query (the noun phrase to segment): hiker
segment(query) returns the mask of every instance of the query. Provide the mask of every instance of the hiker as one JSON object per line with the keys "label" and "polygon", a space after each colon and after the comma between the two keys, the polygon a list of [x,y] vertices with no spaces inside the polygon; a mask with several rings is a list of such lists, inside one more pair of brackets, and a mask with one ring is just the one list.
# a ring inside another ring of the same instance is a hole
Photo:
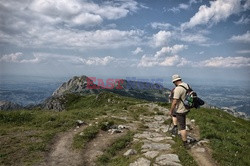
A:
{"label": "hiker", "polygon": [[[177,135],[178,133],[177,121],[176,114],[176,109],[174,109],[174,110],[171,116],[172,116],[172,120],[171,124],[172,122],[174,126],[173,127],[171,130],[171,134],[173,135]],[[170,93],[169,96],[169,103],[172,103],[174,94],[174,89],[176,88],[173,88]]]}
{"label": "hiker", "polygon": [[[184,83],[179,75],[176,74],[172,76],[172,81],[175,85],[176,86],[174,90],[173,98],[170,110],[169,111],[170,116],[172,116],[173,120],[174,126],[172,130],[177,130],[177,121],[178,121],[180,132],[184,147],[186,148],[190,148],[189,147],[187,140],[186,121],[186,116],[189,111],[184,105],[183,101],[185,100],[186,94],[186,89],[188,89],[190,88],[188,84]],[[185,88],[181,87],[184,86]]]}

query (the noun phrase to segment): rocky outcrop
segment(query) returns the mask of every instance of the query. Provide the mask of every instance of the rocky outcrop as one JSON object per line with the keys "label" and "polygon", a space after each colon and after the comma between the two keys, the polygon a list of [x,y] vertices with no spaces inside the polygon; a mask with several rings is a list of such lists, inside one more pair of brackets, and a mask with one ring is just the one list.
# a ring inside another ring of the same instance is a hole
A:
{"label": "rocky outcrop", "polygon": [[66,99],[64,95],[59,96],[53,97],[53,96],[48,98],[48,99],[45,100],[41,107],[44,109],[48,110],[52,110],[61,111],[65,110],[66,106],[65,103],[66,105]]}
{"label": "rocky outcrop", "polygon": [[71,79],[69,81],[65,82],[57,89],[53,92],[52,96],[45,100],[42,105],[42,108],[45,109],[61,111],[65,109],[66,108],[65,103],[66,105],[67,101],[65,98],[65,95],[70,94],[75,94],[83,96],[83,95],[94,94],[98,94],[101,92],[106,91],[118,94],[124,96],[132,97],[140,99],[144,99],[150,101],[167,101],[167,98],[170,91],[166,88],[165,88],[161,85],[156,83],[152,83],[135,81],[120,80],[114,83],[112,88],[108,88],[103,86],[99,86],[94,83],[91,78],[88,77],[84,75],[79,77],[75,76]]}
{"label": "rocky outcrop", "polygon": [[93,85],[93,81],[91,81],[91,79],[86,76],[82,75],[84,76],[79,77],[75,76],[71,79],[69,81],[65,82],[57,89],[53,92],[52,96],[60,96],[68,93],[72,93],[89,94],[96,94],[100,92],[101,87],[100,87],[96,85],[96,89],[90,89],[87,87],[88,81],[92,83]]}
{"label": "rocky outcrop", "polygon": [[0,110],[17,110],[22,109],[24,108],[20,105],[12,102],[6,101],[0,101]]}
{"label": "rocky outcrop", "polygon": [[239,112],[233,109],[231,109],[227,107],[222,107],[221,109],[225,112],[226,112],[236,117],[245,119],[249,120],[249,116],[245,113],[243,112]]}
{"label": "rocky outcrop", "polygon": [[99,86],[95,84],[94,83],[90,78],[84,75],[79,77],[75,76],[73,78],[68,81],[63,83],[58,89],[53,92],[52,96],[54,97],[59,96],[70,93],[77,93],[81,95],[92,94],[97,94],[101,92],[102,91],[107,91],[119,94],[125,96],[133,97],[147,100],[152,101],[167,101],[167,97],[170,91],[166,88],[165,89],[162,85],[155,83],[144,82],[136,81],[130,81],[124,80],[122,79],[116,82],[114,82],[114,84],[113,88],[106,88],[103,86]]}

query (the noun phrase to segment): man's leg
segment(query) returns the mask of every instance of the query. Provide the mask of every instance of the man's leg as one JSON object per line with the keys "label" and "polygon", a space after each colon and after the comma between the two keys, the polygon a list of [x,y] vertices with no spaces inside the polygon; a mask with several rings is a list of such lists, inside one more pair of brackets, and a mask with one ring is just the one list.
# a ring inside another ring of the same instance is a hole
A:
{"label": "man's leg", "polygon": [[177,120],[176,116],[172,116],[173,124],[175,126],[177,126]]}
{"label": "man's leg", "polygon": [[190,148],[188,147],[187,138],[186,123],[186,114],[177,114],[177,119],[180,126],[180,130],[181,136],[183,143],[186,148]]}
{"label": "man's leg", "polygon": [[172,119],[174,127],[172,128],[171,132],[173,135],[177,135],[178,133],[177,121],[176,112],[173,112]]}
{"label": "man's leg", "polygon": [[181,130],[180,133],[181,133],[182,141],[185,142],[187,141],[187,131],[185,130]]}

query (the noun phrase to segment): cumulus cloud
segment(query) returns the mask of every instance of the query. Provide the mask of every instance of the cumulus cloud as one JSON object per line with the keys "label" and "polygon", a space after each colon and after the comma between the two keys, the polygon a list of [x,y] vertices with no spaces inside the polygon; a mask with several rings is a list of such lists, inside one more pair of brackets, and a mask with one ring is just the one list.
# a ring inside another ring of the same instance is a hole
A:
{"label": "cumulus cloud", "polygon": [[141,47],[137,47],[134,51],[131,52],[135,55],[136,55],[143,52],[142,48]]}
{"label": "cumulus cloud", "polygon": [[189,9],[192,5],[193,4],[195,4],[200,2],[203,0],[189,0],[189,2],[187,4],[183,3],[179,4],[177,7],[174,7],[168,10],[169,11],[171,11],[175,13],[178,12],[180,12],[180,10],[185,10]]}
{"label": "cumulus cloud", "polygon": [[171,35],[172,35],[170,31],[159,31],[158,33],[153,35],[153,46],[159,47],[167,44],[167,43],[170,39]]}
{"label": "cumulus cloud", "polygon": [[190,63],[189,61],[184,58],[177,55],[170,56],[163,58],[159,58],[143,55],[139,62],[137,66],[140,67],[147,67],[162,66],[166,66],[164,67],[169,66],[169,67],[172,66],[176,66],[178,67],[186,65]]}
{"label": "cumulus cloud", "polygon": [[41,62],[42,58],[41,60],[38,56],[34,55],[33,58],[29,59],[26,58],[23,54],[24,53],[18,52],[17,53],[13,53],[4,55],[0,58],[0,62],[18,63],[37,63]]}
{"label": "cumulus cloud", "polygon": [[184,45],[175,45],[171,47],[163,47],[159,52],[158,50],[154,56],[151,56],[143,55],[139,62],[137,66],[140,67],[145,67],[162,66],[183,66],[189,63],[189,61],[184,58],[183,58],[175,54],[183,50],[188,48],[188,46]]}
{"label": "cumulus cloud", "polygon": [[246,33],[241,35],[236,35],[235,37],[235,35],[230,38],[229,40],[233,42],[248,43],[250,43],[250,33],[248,30]]}
{"label": "cumulus cloud", "polygon": [[137,45],[143,43],[142,41],[143,31],[139,30],[122,31],[114,29],[103,30],[87,31],[81,30],[83,31],[63,29],[58,30],[50,27],[43,27],[42,31],[39,27],[32,27],[27,33],[19,34],[1,34],[0,32],[1,41],[19,46],[26,47],[36,47],[59,48],[72,48],[85,49],[89,49],[114,48],[123,47]]}
{"label": "cumulus cloud", "polygon": [[119,1],[121,0],[113,1],[103,1],[98,4],[92,1],[70,0],[51,1],[49,0],[35,0],[31,2],[28,0],[23,0],[21,1],[7,1],[1,4],[0,17],[1,24],[0,25],[0,39],[1,43],[7,43],[13,45],[22,47],[43,48],[74,48],[83,49],[90,48],[88,49],[97,48],[115,48],[125,46],[138,45],[141,41],[143,31],[139,30],[116,30],[114,26],[106,28],[105,27],[100,30],[95,30],[99,28],[88,28],[91,26],[95,26],[100,24],[106,20],[114,20],[122,18],[137,11],[141,7],[135,0]]}
{"label": "cumulus cloud", "polygon": [[202,67],[207,67],[224,68],[233,68],[246,67],[250,67],[250,58],[248,57],[214,57],[207,60],[202,61],[198,64]]}
{"label": "cumulus cloud", "polygon": [[211,25],[215,24],[219,22],[227,19],[230,15],[235,14],[240,12],[242,8],[241,4],[241,0],[218,0],[214,1],[209,1],[210,5],[209,7],[205,5],[200,6],[199,11],[189,20],[191,21],[181,24],[181,28],[183,29],[192,28],[198,25],[210,24]]}
{"label": "cumulus cloud", "polygon": [[172,47],[163,47],[159,52],[158,50],[154,56],[157,58],[161,57],[165,55],[165,56],[169,54],[176,54],[181,51],[188,48],[188,46],[186,45],[175,45]]}
{"label": "cumulus cloud", "polygon": [[114,61],[116,59],[115,58],[110,56],[100,57],[88,57],[84,58],[80,56],[60,55],[56,54],[42,53],[34,53],[33,55],[29,56],[22,54],[24,53],[18,52],[16,53],[8,54],[4,55],[0,58],[0,62],[17,63],[28,63],[32,64],[41,63],[54,63],[59,62],[59,63],[63,62],[68,63],[82,65],[80,64],[91,65],[104,65],[104,66]]}
{"label": "cumulus cloud", "polygon": [[139,62],[137,66],[140,67],[152,67],[158,64],[159,63],[157,58],[148,56],[147,55],[143,55]]}
{"label": "cumulus cloud", "polygon": [[131,12],[135,12],[139,9],[137,1],[132,0],[124,1],[104,2],[100,4],[97,4],[91,1],[69,0],[52,1],[48,0],[34,0],[27,8],[32,11],[40,14],[40,15],[48,18],[48,20],[58,20],[55,22],[59,23],[63,22],[72,25],[78,24],[83,25],[94,25],[98,24],[104,20],[102,19],[115,20],[127,16]]}
{"label": "cumulus cloud", "polygon": [[176,28],[175,27],[168,23],[154,22],[149,25],[154,29],[158,29],[165,30]]}
{"label": "cumulus cloud", "polygon": [[189,61],[184,58],[177,55],[173,55],[175,56],[166,57],[162,62],[159,62],[159,65],[162,66],[175,66],[180,67],[178,66],[183,66],[189,63]]}

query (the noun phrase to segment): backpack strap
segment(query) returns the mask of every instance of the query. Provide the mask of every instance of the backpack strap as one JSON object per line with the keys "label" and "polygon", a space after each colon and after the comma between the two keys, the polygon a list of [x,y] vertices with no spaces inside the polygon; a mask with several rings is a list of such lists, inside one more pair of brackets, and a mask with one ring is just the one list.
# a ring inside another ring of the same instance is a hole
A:
{"label": "backpack strap", "polygon": [[[189,85],[187,83],[188,87],[188,90],[185,86],[181,85],[177,85],[185,89],[186,91],[186,95],[187,93],[187,91],[191,89]],[[184,105],[185,105],[183,100],[180,98],[180,99]]]}
{"label": "backpack strap", "polygon": [[188,84],[186,85],[188,85],[188,89],[184,86],[182,85],[177,85],[183,88],[187,91],[187,90],[192,90]]}

